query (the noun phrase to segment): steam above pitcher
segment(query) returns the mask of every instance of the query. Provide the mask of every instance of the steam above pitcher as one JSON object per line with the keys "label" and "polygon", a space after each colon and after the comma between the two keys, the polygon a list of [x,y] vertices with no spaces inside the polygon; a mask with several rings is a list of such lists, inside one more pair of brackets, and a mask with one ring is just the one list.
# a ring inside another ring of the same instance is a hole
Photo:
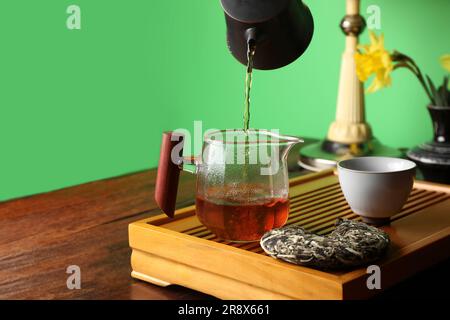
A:
{"label": "steam above pitcher", "polygon": [[294,61],[304,53],[311,41],[314,28],[313,18],[309,9],[301,0],[221,0],[225,16],[227,28],[227,41],[229,49],[235,58],[243,64],[247,65],[247,55],[248,43],[255,44],[258,53],[254,56],[253,67],[257,69],[269,70],[283,67]]}

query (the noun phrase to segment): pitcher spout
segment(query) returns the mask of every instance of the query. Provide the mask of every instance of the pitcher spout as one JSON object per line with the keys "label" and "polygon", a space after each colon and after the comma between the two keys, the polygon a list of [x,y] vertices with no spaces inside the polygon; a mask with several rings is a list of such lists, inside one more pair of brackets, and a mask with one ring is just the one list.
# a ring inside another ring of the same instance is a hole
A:
{"label": "pitcher spout", "polygon": [[280,151],[282,159],[283,158],[287,157],[291,149],[298,144],[303,143],[304,143],[304,140],[299,137],[293,136],[284,135],[280,135],[279,137],[280,143],[279,141],[280,147]]}

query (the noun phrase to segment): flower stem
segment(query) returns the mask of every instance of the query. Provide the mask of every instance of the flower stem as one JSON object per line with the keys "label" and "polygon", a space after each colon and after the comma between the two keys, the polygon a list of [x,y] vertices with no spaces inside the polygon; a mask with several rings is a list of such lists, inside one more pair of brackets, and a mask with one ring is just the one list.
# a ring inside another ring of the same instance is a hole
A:
{"label": "flower stem", "polygon": [[420,82],[432,104],[435,104],[435,100],[434,98],[430,92],[430,90],[427,85],[423,75],[420,69],[417,65],[413,59],[406,55],[401,53],[395,52],[394,55],[394,61],[399,61],[395,67],[394,66],[395,70],[397,68],[404,67],[408,69],[413,72]]}
{"label": "flower stem", "polygon": [[417,74],[416,74],[418,78],[426,92],[432,104],[435,104],[435,100],[430,91],[430,90],[427,85],[424,77],[420,69],[417,65],[413,59],[408,56],[404,55],[404,58],[405,56],[407,62],[408,62],[417,70]]}

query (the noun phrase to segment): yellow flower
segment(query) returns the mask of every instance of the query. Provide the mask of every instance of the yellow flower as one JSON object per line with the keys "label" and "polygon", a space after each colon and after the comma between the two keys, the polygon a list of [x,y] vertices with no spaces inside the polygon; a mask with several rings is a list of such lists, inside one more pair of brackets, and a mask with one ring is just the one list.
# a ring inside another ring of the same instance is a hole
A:
{"label": "yellow flower", "polygon": [[361,82],[367,81],[370,76],[375,75],[374,80],[367,90],[367,92],[372,93],[391,84],[391,77],[390,75],[394,68],[391,55],[384,47],[384,36],[380,35],[378,38],[374,32],[370,32],[370,45],[363,45],[359,46],[360,52],[355,54],[356,70],[357,75]]}
{"label": "yellow flower", "polygon": [[442,66],[448,71],[450,72],[450,54],[446,54],[444,55],[440,58]]}

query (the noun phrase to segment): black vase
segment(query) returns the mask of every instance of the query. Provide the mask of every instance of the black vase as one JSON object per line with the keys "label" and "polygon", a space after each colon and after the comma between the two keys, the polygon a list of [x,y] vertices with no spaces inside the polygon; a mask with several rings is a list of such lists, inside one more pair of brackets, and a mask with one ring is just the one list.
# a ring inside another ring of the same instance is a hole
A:
{"label": "black vase", "polygon": [[407,154],[408,157],[415,162],[422,173],[425,180],[442,183],[450,184],[450,107],[433,106],[429,105],[428,108],[433,123],[434,135],[434,141],[422,144],[410,150]]}

